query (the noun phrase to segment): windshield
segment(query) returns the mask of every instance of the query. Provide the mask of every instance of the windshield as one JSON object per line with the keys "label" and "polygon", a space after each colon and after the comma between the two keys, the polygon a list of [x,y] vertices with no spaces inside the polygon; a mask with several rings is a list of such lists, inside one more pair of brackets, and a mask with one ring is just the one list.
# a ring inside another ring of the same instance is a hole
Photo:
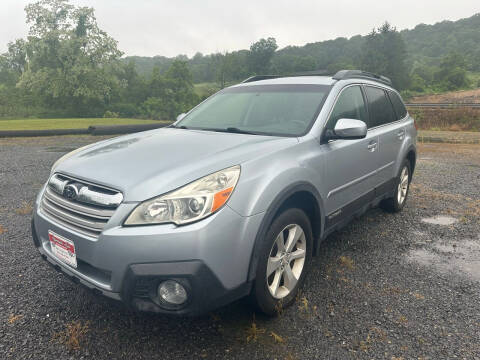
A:
{"label": "windshield", "polygon": [[286,136],[297,136],[305,134],[311,127],[331,87],[324,85],[253,85],[225,89],[205,101],[195,108],[183,119],[174,126],[179,127],[217,131],[240,132],[258,134]]}

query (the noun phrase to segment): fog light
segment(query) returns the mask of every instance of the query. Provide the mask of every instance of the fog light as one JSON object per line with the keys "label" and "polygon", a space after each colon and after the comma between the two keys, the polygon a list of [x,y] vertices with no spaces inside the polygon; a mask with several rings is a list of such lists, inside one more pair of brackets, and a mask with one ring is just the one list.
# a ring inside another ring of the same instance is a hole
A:
{"label": "fog light", "polygon": [[172,280],[168,280],[161,283],[158,287],[158,294],[161,299],[167,303],[173,305],[180,305],[184,303],[187,299],[187,292],[185,288],[179,283]]}

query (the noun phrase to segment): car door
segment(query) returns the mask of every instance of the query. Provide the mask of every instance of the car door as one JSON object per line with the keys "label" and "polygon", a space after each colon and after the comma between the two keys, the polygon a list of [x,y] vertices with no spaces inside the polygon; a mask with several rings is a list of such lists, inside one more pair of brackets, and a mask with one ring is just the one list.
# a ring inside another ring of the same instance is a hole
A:
{"label": "car door", "polygon": [[[369,131],[365,139],[347,140],[341,139],[328,141],[325,145],[325,184],[321,184],[326,188],[326,197],[325,204],[327,216],[326,228],[332,227],[337,223],[357,210],[367,202],[373,199],[374,193],[374,185],[373,178],[378,168],[378,136]],[[337,98],[326,124],[326,129],[333,129],[337,121],[342,118],[347,118],[361,120],[368,124],[368,114],[365,97],[360,85],[352,85],[343,89]]]}
{"label": "car door", "polygon": [[[391,100],[396,93],[382,88],[367,85],[365,91],[368,102],[371,124],[371,131],[377,133],[379,142],[378,149],[378,156],[379,162],[378,173],[375,177],[375,186],[377,189],[377,195],[381,195],[391,189],[392,181],[396,174],[394,174],[395,162],[405,137],[405,125],[402,120],[406,115],[406,108],[404,111],[397,110],[399,114],[396,113]],[[401,102],[400,98],[397,99]]]}

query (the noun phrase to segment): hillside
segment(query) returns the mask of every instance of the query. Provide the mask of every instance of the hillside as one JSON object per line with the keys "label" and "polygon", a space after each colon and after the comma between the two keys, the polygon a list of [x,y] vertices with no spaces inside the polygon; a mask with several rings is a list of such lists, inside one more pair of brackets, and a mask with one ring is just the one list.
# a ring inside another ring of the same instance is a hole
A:
{"label": "hillside", "polygon": [[[442,57],[453,51],[460,53],[465,57],[466,68],[472,72],[480,72],[480,14],[476,14],[471,17],[455,21],[443,21],[433,25],[419,24],[415,28],[400,31],[407,49],[407,62],[410,70],[423,65],[432,66],[438,66]],[[273,70],[278,69],[289,71],[305,71],[317,69],[328,69],[331,73],[341,68],[354,68],[361,54],[361,50],[365,40],[365,36],[357,35],[349,39],[340,37],[336,39],[312,43],[301,46],[288,46],[275,52],[272,62]],[[215,70],[219,65],[214,62],[216,54],[204,55],[199,53],[190,59],[181,54],[180,58],[188,61],[195,82],[210,82],[215,81]],[[131,56],[124,58],[124,61],[134,61],[139,73],[145,75],[150,74],[154,66],[158,66],[161,72],[165,71],[174,59],[161,56],[149,57]],[[246,51],[240,50],[233,53],[241,56]]]}

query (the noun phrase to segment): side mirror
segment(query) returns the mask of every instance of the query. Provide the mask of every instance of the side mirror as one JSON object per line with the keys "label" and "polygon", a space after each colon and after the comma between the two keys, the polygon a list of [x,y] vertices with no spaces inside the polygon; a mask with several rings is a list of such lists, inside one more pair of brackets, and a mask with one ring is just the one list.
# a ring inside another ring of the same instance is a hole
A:
{"label": "side mirror", "polygon": [[176,121],[179,121],[183,119],[186,115],[186,113],[182,113],[178,115],[176,119]]}
{"label": "side mirror", "polygon": [[360,120],[350,119],[343,118],[338,120],[333,131],[331,130],[326,133],[327,140],[334,139],[361,139],[366,137],[367,133],[367,127],[366,123]]}

